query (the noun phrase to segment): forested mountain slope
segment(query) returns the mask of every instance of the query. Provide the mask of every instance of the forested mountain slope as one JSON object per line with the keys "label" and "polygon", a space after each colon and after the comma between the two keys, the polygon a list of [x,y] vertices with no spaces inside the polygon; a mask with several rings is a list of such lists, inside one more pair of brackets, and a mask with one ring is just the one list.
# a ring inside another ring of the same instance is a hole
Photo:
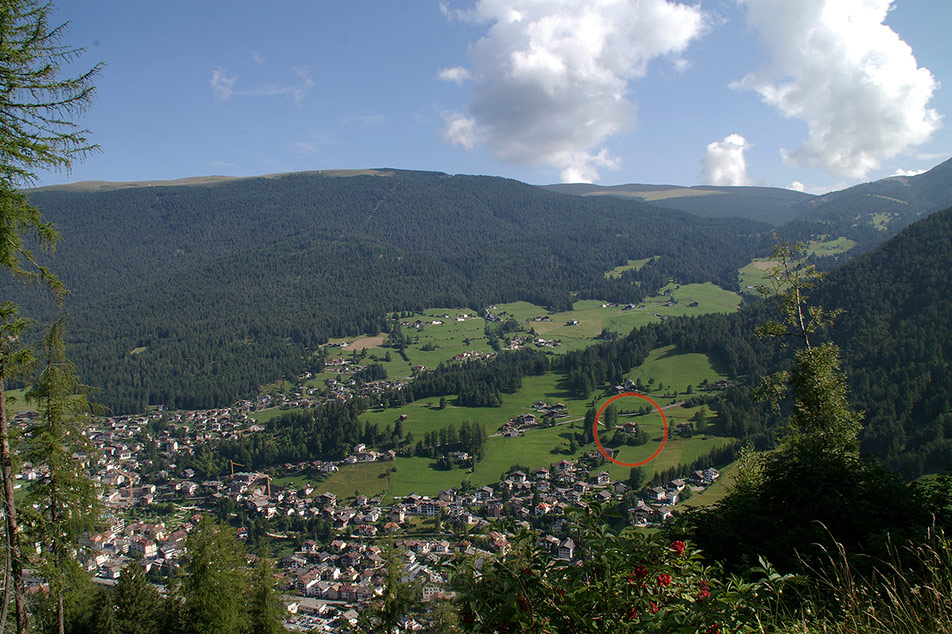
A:
{"label": "forested mountain slope", "polygon": [[[850,384],[850,398],[857,409],[865,412],[862,451],[880,456],[887,466],[909,477],[946,470],[952,462],[952,283],[952,208],[914,223],[880,247],[831,271],[826,279],[811,293],[809,304],[844,309],[829,335],[841,348]],[[746,306],[734,314],[681,318],[631,333],[636,340],[642,336],[663,345],[674,343],[684,352],[704,352],[714,358],[722,370],[737,379],[737,385],[713,406],[725,433],[750,437],[763,449],[774,439],[780,417],[753,399],[752,390],[766,374],[783,368],[792,359],[792,350],[752,336],[757,326],[778,316],[778,310],[761,302]]]}
{"label": "forested mountain slope", "polygon": [[[891,177],[818,196],[778,188],[656,185],[630,184],[610,187],[586,184],[562,184],[545,186],[550,190],[587,197],[615,197],[643,199],[657,205],[706,217],[741,217],[766,222],[778,227],[778,231],[785,239],[809,241],[820,236],[849,238],[858,244],[845,256],[851,258],[869,250],[889,239],[911,223],[952,204],[952,158],[919,175]],[[831,264],[820,264],[827,269]]]}
{"label": "forested mountain slope", "polygon": [[639,198],[667,208],[675,209],[706,217],[740,217],[776,225],[791,221],[801,213],[799,205],[813,198],[810,194],[779,188],[743,186],[697,186],[687,187],[668,185],[629,184],[614,186],[601,186],[589,184],[556,184],[545,187],[552,191],[582,196],[607,196],[629,198]]}
{"label": "forested mountain slope", "polygon": [[817,235],[827,235],[834,238],[844,236],[858,243],[849,253],[852,258],[884,242],[910,224],[936,211],[952,206],[952,158],[921,174],[913,176],[897,176],[859,185],[840,191],[830,193],[799,204],[797,208],[797,218],[778,229],[780,234],[791,240],[808,240]]}
{"label": "forested mountain slope", "polygon": [[[68,302],[72,354],[85,381],[101,390],[95,398],[116,411],[137,410],[149,403],[191,408],[221,404],[254,392],[261,384],[303,371],[306,351],[331,337],[385,329],[385,312],[436,306],[468,306],[477,309],[494,302],[525,300],[566,310],[576,297],[635,302],[673,278],[686,282],[712,281],[736,289],[736,270],[768,242],[767,225],[739,219],[704,219],[631,200],[566,196],[502,178],[379,170],[352,175],[308,173],[187,185],[110,188],[53,188],[32,192],[31,199],[64,236],[50,264],[73,292]],[[630,260],[661,255],[639,270],[608,278],[604,273]],[[33,313],[51,314],[50,305],[21,296]]]}
{"label": "forested mountain slope", "polygon": [[862,443],[863,450],[882,456],[888,466],[913,475],[944,470],[952,465],[952,288],[952,208],[914,223],[881,247],[833,272],[816,297],[826,305],[843,307],[844,311],[831,335],[841,345],[851,377],[852,397],[857,408],[865,410],[867,417]]}

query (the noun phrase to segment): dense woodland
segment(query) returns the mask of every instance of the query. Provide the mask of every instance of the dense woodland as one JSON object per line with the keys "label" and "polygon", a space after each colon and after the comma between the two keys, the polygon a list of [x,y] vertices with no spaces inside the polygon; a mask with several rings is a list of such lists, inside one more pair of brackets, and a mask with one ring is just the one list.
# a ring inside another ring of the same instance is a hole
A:
{"label": "dense woodland", "polygon": [[[373,175],[333,176],[311,173],[236,180],[203,185],[114,188],[100,191],[56,187],[32,192],[31,199],[65,236],[51,262],[72,292],[69,300],[71,352],[84,379],[97,390],[95,398],[113,412],[141,411],[149,403],[190,409],[222,405],[253,393],[264,383],[297,375],[306,368],[309,352],[328,338],[386,331],[387,313],[436,306],[465,306],[478,310],[491,303],[525,300],[563,311],[579,298],[636,303],[673,278],[683,283],[712,281],[727,289],[737,290],[736,270],[754,256],[768,253],[773,241],[768,225],[751,219],[699,217],[629,199],[564,195],[501,178],[380,170]],[[887,179],[819,197],[785,196],[753,188],[696,198],[694,202],[736,200],[742,212],[754,200],[796,211],[797,219],[777,229],[784,238],[808,238],[816,234],[849,236],[858,243],[850,255],[870,249],[902,227],[952,199],[946,175],[952,168],[947,162],[920,176]],[[47,296],[18,288],[18,298],[33,315],[55,314]],[[627,261],[661,255],[642,268],[609,278],[603,273]],[[873,213],[893,214],[883,231],[867,220]],[[834,258],[820,258],[820,268],[831,268]]]}
{"label": "dense woodland", "polygon": [[[139,411],[149,403],[189,409],[226,404],[274,379],[296,375],[304,366],[305,352],[331,337],[375,333],[387,328],[387,313],[436,306],[467,306],[477,310],[491,303],[525,300],[564,311],[579,297],[625,302],[638,301],[675,277],[684,283],[710,281],[736,290],[736,270],[754,254],[769,249],[768,225],[737,219],[704,219],[634,201],[566,196],[506,179],[388,171],[385,175],[341,177],[299,174],[195,186],[131,188],[99,192],[50,189],[33,192],[31,199],[66,237],[52,262],[70,289],[71,352],[84,379],[100,390],[96,399],[115,412]],[[603,273],[632,259],[663,256],[618,280]],[[35,313],[41,302],[22,297]]]}

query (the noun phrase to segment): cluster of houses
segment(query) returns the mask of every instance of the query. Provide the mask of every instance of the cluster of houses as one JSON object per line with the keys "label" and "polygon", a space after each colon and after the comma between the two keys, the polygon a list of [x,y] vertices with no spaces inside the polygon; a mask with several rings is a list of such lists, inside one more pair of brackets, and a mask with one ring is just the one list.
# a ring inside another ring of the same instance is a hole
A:
{"label": "cluster of houses", "polygon": [[452,361],[458,361],[487,360],[495,358],[498,354],[495,352],[481,352],[473,350],[457,354],[452,357]]}
{"label": "cluster of houses", "polygon": [[454,318],[456,322],[464,322],[468,319],[475,318],[475,315],[465,312],[456,315],[455,318],[449,314],[444,314],[439,318],[419,319],[412,321],[404,321],[400,323],[402,327],[420,330],[428,326],[439,326]]}

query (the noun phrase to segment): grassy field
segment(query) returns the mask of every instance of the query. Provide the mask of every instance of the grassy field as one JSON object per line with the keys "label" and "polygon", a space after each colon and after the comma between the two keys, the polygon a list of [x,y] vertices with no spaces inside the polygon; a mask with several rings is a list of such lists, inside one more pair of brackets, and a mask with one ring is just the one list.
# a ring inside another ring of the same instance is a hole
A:
{"label": "grassy field", "polygon": [[886,231],[891,220],[899,214],[892,213],[876,213],[871,215],[870,223],[878,230],[882,231]]}
{"label": "grassy field", "polygon": [[[636,382],[641,381],[644,386],[654,389],[663,384],[665,394],[677,391],[683,395],[690,385],[696,389],[698,384],[706,379],[710,383],[726,377],[716,372],[707,356],[699,353],[677,354],[674,345],[653,350],[642,365],[629,372],[627,377]],[[647,384],[653,380],[653,385]]]}
{"label": "grassy field", "polygon": [[[587,300],[576,302],[571,311],[552,313],[543,307],[526,302],[517,302],[495,305],[493,313],[503,313],[520,322],[524,329],[509,336],[533,332],[539,337],[559,340],[561,345],[553,350],[556,354],[593,345],[604,327],[623,335],[640,326],[657,321],[667,316],[703,314],[717,312],[732,312],[738,308],[741,300],[738,294],[722,289],[711,283],[665,286],[659,295],[650,298],[630,311],[618,306],[607,306],[603,301]],[[354,358],[356,363],[365,364],[377,361],[385,367],[389,378],[399,379],[410,376],[412,364],[433,368],[459,354],[468,351],[491,352],[485,333],[485,321],[471,310],[455,308],[432,308],[400,320],[404,322],[425,322],[421,329],[402,327],[403,332],[413,341],[405,350],[410,363],[403,360],[396,351],[383,347],[381,336],[350,338],[346,348],[327,348],[327,359]],[[310,387],[322,387],[327,379],[337,377],[336,372],[322,372],[307,382]],[[663,306],[673,298],[678,302],[674,306]],[[543,316],[551,321],[532,321]],[[468,315],[463,321],[457,321],[457,316]],[[569,325],[569,321],[577,321],[578,325]]]}
{"label": "grassy field", "polygon": [[288,408],[272,407],[270,408],[264,409],[251,413],[250,417],[259,423],[265,423],[277,417],[293,412],[302,411],[298,408]]}
{"label": "grassy field", "polygon": [[324,481],[315,485],[315,493],[330,492],[342,499],[355,497],[355,492],[372,497],[388,489],[388,481],[387,476],[393,464],[389,462],[374,462],[342,466],[339,471],[333,473]]}
{"label": "grassy field", "polygon": [[811,240],[807,247],[807,252],[812,255],[822,256],[837,255],[844,253],[855,246],[856,242],[850,239],[843,237],[832,239],[826,239],[826,236],[822,236],[821,239]]}
{"label": "grassy field", "polygon": [[712,504],[724,498],[728,491],[736,472],[736,464],[732,463],[719,470],[720,475],[719,479],[702,493],[695,494],[683,503],[690,507],[704,506]]}
{"label": "grassy field", "polygon": [[636,260],[628,260],[625,265],[621,265],[605,273],[605,278],[620,278],[622,273],[628,270],[633,270],[638,271],[649,262],[661,256],[655,256]]}
{"label": "grassy field", "polygon": [[763,277],[766,269],[776,263],[766,259],[756,259],[739,270],[739,281],[741,292],[746,294],[757,295],[756,287],[764,283]]}
{"label": "grassy field", "polygon": [[[398,408],[368,410],[361,418],[383,428],[394,423],[404,414],[403,431],[412,435],[413,444],[429,432],[467,420],[480,423],[491,436],[505,422],[519,414],[531,412],[535,401],[562,402],[569,408],[566,423],[552,428],[531,430],[520,438],[489,437],[484,458],[473,470],[437,471],[431,459],[401,456],[390,467],[390,463],[348,465],[317,486],[318,491],[329,490],[343,498],[353,497],[355,489],[368,496],[385,491],[390,498],[415,492],[431,495],[467,480],[478,486],[494,482],[514,463],[535,469],[565,459],[573,459],[596,449],[593,443],[568,454],[569,444],[588,408],[600,405],[598,400],[578,399],[564,389],[559,373],[525,377],[518,393],[505,395],[502,406],[489,408],[461,408],[449,396],[446,408],[439,408],[439,398],[424,399]],[[660,293],[630,310],[595,300],[578,301],[571,311],[551,313],[545,308],[524,301],[492,306],[495,314],[506,314],[540,337],[562,341],[554,353],[591,346],[604,327],[624,335],[634,328],[669,316],[735,311],[741,302],[740,296],[710,284],[667,285]],[[412,363],[433,367],[464,351],[489,352],[484,320],[465,309],[433,308],[400,320],[404,322],[422,321],[423,329],[402,328],[412,341],[406,348],[409,364],[393,350],[381,347],[380,337],[350,339],[347,347],[328,349],[328,357],[349,356],[362,365],[377,360],[385,366],[391,379],[409,375]],[[662,407],[683,399],[688,386],[722,378],[703,354],[676,354],[672,346],[653,351],[644,364],[628,373],[631,380],[639,380]],[[699,434],[690,439],[670,438],[663,452],[644,468],[648,474],[692,460],[731,440]],[[638,418],[656,440],[638,448],[623,447],[620,460],[633,463],[653,454],[661,435],[661,417],[653,414]],[[691,418],[700,408],[673,407],[665,412],[671,426]],[[610,464],[605,467],[616,478],[628,478],[628,468]],[[267,420],[284,410],[265,410],[254,415],[259,420]],[[331,372],[315,376],[309,383],[320,387]],[[550,321],[532,321],[546,315]],[[646,405],[641,401],[631,410]],[[674,305],[662,306],[674,299]]]}
{"label": "grassy field", "polygon": [[6,405],[7,411],[14,413],[14,414],[35,409],[35,406],[28,404],[24,397],[25,390],[21,389],[5,390],[6,398]]}

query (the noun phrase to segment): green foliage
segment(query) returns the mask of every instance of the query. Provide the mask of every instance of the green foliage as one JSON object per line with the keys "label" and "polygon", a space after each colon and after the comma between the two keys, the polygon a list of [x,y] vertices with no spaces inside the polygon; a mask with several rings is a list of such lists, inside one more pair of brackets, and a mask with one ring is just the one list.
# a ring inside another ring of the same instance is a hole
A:
{"label": "green foliage", "polygon": [[248,615],[244,598],[249,583],[245,563],[244,550],[229,527],[216,524],[208,515],[204,515],[193,533],[186,542],[186,557],[180,591],[183,598],[188,634],[243,634],[247,626]]}
{"label": "green foliage", "polygon": [[166,623],[165,606],[166,600],[161,597],[156,589],[147,579],[141,567],[135,562],[130,562],[123,570],[115,590],[115,634],[153,634],[162,630]]}
{"label": "green foliage", "polygon": [[[683,282],[715,282],[726,288],[736,288],[736,271],[760,244],[749,221],[699,219],[633,201],[599,200],[558,195],[510,180],[437,174],[393,172],[385,176],[335,177],[307,174],[219,183],[200,187],[133,188],[95,192],[52,190],[32,192],[29,199],[80,246],[62,245],[56,256],[73,291],[72,336],[86,343],[75,360],[87,382],[105,388],[100,401],[115,411],[140,411],[148,402],[188,408],[227,404],[277,378],[301,374],[310,350],[329,338],[387,329],[387,312],[453,305],[480,311],[489,304],[523,300],[565,311],[580,297],[626,303],[641,300],[676,276]],[[618,279],[606,279],[602,273],[620,260],[639,254],[664,256],[635,271],[627,271]]]}
{"label": "green foliage", "polygon": [[[44,284],[61,304],[65,291],[63,283],[31,252],[30,243],[51,252],[60,235],[31,203],[21,189],[34,181],[38,170],[66,169],[94,148],[86,139],[87,132],[71,121],[89,106],[93,92],[92,81],[99,71],[99,65],[77,76],[63,76],[64,68],[72,64],[82,51],[59,43],[67,26],[50,27],[52,4],[39,0],[5,0],[0,3],[0,93],[3,97],[0,113],[0,267],[16,279]],[[13,498],[11,444],[5,405],[5,383],[29,356],[17,346],[27,323],[18,316],[17,304],[6,300],[0,307],[0,436],[7,558],[12,576],[7,580],[13,587],[17,631],[22,634],[29,629],[17,508]],[[40,565],[56,599],[56,631],[64,631],[63,573],[67,568],[64,555],[75,515],[56,507],[66,501],[58,484],[47,480],[44,503],[53,505],[49,514],[38,512],[36,518],[50,518],[49,524],[40,531],[42,545],[54,551],[52,563],[44,550]],[[89,509],[80,505],[78,513]]]}
{"label": "green foliage", "polygon": [[382,554],[385,562],[385,580],[382,594],[372,604],[370,612],[363,617],[360,631],[370,634],[379,632],[387,634],[398,632],[397,623],[404,617],[418,609],[416,602],[417,592],[413,584],[400,580],[403,573],[404,559],[394,544],[391,534],[385,543]]}
{"label": "green foliage", "polygon": [[816,277],[788,246],[780,245],[774,255],[782,263],[772,274],[778,279],[773,291],[779,294],[786,325],[775,324],[759,332],[772,336],[795,336],[807,346],[796,352],[792,369],[770,376],[760,391],[776,403],[790,389],[794,400],[789,421],[789,432],[780,449],[761,458],[751,456],[748,449],[743,455],[739,481],[725,498],[710,508],[693,510],[687,517],[688,534],[695,538],[709,556],[737,565],[762,555],[779,564],[792,567],[803,561],[814,564],[822,548],[836,540],[852,551],[883,552],[890,538],[909,537],[925,525],[926,512],[914,494],[876,461],[859,459],[858,435],[861,416],[852,410],[847,399],[846,380],[840,369],[839,349],[830,342],[811,348],[809,335],[826,323],[824,310],[806,306],[803,285],[810,286]]}
{"label": "green foliage", "polygon": [[719,568],[705,566],[697,550],[680,541],[666,542],[631,528],[615,533],[605,525],[606,518],[596,509],[593,514],[577,513],[572,517],[577,561],[558,560],[541,549],[538,534],[526,533],[514,541],[509,552],[478,563],[473,559],[463,559],[450,566],[461,622],[467,632],[593,633],[598,632],[758,632],[778,600],[781,589],[790,581],[764,564],[758,581],[750,582],[724,574]]}
{"label": "green foliage", "polygon": [[268,557],[258,556],[251,573],[251,581],[248,593],[246,607],[250,621],[249,632],[255,634],[279,634],[285,631],[281,623],[284,611],[275,588],[274,566]]}

